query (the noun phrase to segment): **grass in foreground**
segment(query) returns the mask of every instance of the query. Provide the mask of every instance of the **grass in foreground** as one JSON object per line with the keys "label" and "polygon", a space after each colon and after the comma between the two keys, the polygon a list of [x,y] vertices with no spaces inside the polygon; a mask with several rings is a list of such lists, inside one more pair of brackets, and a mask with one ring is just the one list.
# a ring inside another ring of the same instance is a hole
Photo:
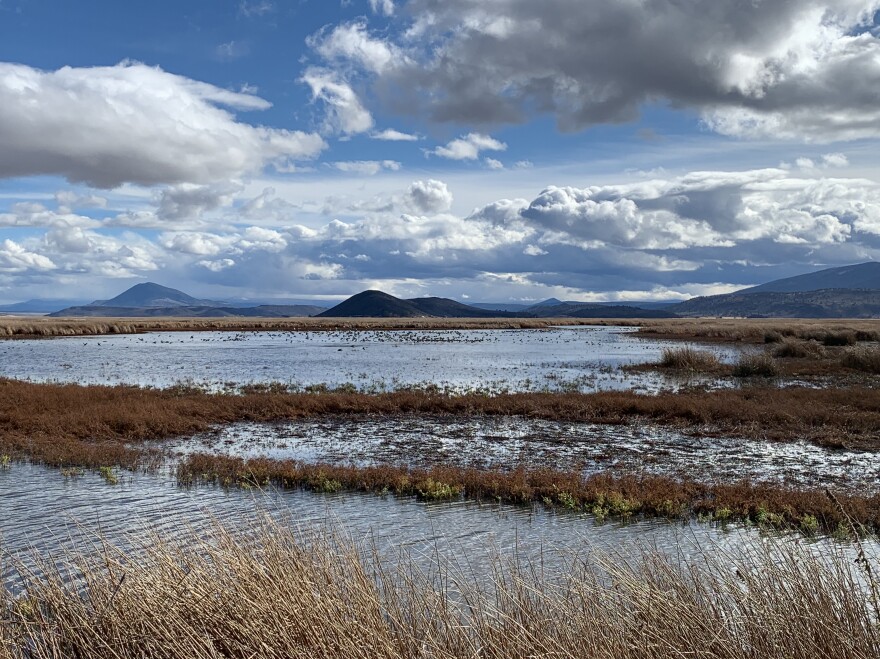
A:
{"label": "grass in foreground", "polygon": [[194,454],[187,457],[178,467],[178,480],[181,484],[214,483],[228,487],[259,487],[300,488],[326,493],[343,490],[416,497],[430,501],[464,498],[518,504],[540,503],[555,508],[592,513],[599,521],[607,518],[626,519],[647,516],[674,518],[697,517],[706,521],[738,521],[770,528],[797,530],[808,535],[823,532],[845,537],[852,531],[851,520],[859,534],[880,532],[880,496],[840,495],[836,498],[818,489],[799,489],[766,483],[706,483],[663,476],[595,474],[590,476],[547,468],[503,470],[487,470],[449,466],[415,469],[390,465],[361,467],[258,458],[249,460],[221,455]]}
{"label": "grass in foreground", "polygon": [[40,577],[26,570],[21,576],[27,594],[16,597],[0,590],[0,656],[4,659],[187,657],[459,658],[580,657],[594,659],[664,659],[668,657],[813,659],[817,658],[866,659],[880,655],[876,582],[867,561],[856,566],[835,550],[821,559],[795,543],[777,543],[737,555],[705,554],[687,562],[644,551],[629,555],[583,555],[556,569],[497,558],[493,575],[472,575],[441,564],[427,571],[405,556],[395,568],[333,535],[302,536],[268,522],[261,528],[242,535],[216,528],[208,541],[189,536],[187,545],[161,539],[136,558],[112,551],[66,556],[64,562],[79,579],[67,581],[48,563]]}

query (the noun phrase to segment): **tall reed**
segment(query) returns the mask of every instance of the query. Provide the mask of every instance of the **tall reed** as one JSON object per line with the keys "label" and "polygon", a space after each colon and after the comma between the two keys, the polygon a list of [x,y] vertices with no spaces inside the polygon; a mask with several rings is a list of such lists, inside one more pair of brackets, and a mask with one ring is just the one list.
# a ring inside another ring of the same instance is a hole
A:
{"label": "tall reed", "polygon": [[217,527],[208,540],[177,542],[159,540],[137,557],[113,551],[64,557],[75,579],[45,563],[42,573],[22,571],[23,596],[0,592],[0,657],[12,659],[183,657],[197,658],[236,657],[414,658],[419,657],[568,657],[598,659],[722,658],[865,659],[880,656],[880,632],[866,574],[834,547],[823,557],[794,542],[771,543],[731,556],[711,551],[684,559],[641,550],[629,555],[583,554],[557,569],[511,561],[497,555],[492,575],[479,575],[441,562],[431,569],[403,556],[395,566],[335,535],[302,536],[270,522],[250,533],[238,534]]}

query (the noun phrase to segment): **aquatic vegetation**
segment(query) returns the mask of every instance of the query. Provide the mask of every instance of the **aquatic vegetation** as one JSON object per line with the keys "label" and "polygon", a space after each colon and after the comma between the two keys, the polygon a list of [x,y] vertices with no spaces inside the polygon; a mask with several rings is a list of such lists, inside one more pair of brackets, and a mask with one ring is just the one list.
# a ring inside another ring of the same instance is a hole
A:
{"label": "aquatic vegetation", "polygon": [[9,468],[11,461],[11,457],[5,453],[0,456],[0,468],[5,469]]}
{"label": "aquatic vegetation", "polygon": [[779,344],[772,352],[773,357],[784,359],[822,359],[828,354],[823,345],[814,340],[785,339],[778,342]]}
{"label": "aquatic vegetation", "polygon": [[113,468],[109,466],[101,466],[97,470],[102,479],[109,485],[116,485],[119,483],[119,479]]}
{"label": "aquatic vegetation", "polygon": [[177,466],[177,477],[180,484],[211,483],[222,485],[259,482],[289,489],[303,488],[321,492],[344,490],[415,497],[426,500],[447,500],[461,497],[515,504],[543,503],[549,507],[590,512],[600,519],[611,517],[625,519],[637,516],[655,516],[677,519],[700,516],[723,521],[742,521],[775,528],[809,531],[833,531],[842,519],[854,519],[867,532],[880,532],[880,495],[838,494],[846,513],[828,498],[823,490],[794,488],[766,483],[708,483],[664,476],[601,473],[585,476],[579,472],[545,468],[479,469],[444,465],[426,469],[387,465],[361,467],[333,464],[316,464],[265,458],[246,459],[221,455],[191,454]]}

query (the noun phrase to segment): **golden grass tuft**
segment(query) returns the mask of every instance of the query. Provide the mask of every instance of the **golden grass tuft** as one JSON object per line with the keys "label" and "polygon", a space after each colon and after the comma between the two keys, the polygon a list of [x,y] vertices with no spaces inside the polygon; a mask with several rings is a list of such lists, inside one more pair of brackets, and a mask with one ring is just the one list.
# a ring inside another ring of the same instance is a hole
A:
{"label": "golden grass tuft", "polygon": [[704,553],[685,561],[642,550],[629,555],[581,554],[557,568],[511,560],[496,553],[494,573],[486,576],[442,562],[428,570],[405,556],[394,566],[332,534],[297,534],[268,521],[257,529],[239,534],[217,527],[207,540],[189,537],[183,543],[160,538],[142,555],[130,556],[110,550],[65,556],[63,561],[80,579],[68,580],[47,563],[42,576],[23,570],[21,576],[25,594],[18,596],[0,590],[0,655],[5,659],[186,657],[283,658],[552,657],[603,659],[658,659],[668,657],[814,659],[818,657],[864,659],[880,656],[877,604],[872,593],[873,580],[833,547],[822,559],[794,542],[773,542],[739,554]]}
{"label": "golden grass tuft", "polygon": [[663,368],[693,372],[714,372],[721,366],[718,356],[713,352],[706,350],[700,350],[687,345],[683,347],[667,347],[662,350],[659,366]]}

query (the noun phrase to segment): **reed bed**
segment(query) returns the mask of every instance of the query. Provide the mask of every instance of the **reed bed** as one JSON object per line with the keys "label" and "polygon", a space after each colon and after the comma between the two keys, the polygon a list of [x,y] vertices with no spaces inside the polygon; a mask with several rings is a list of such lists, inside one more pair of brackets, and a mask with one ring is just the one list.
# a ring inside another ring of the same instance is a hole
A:
{"label": "reed bed", "polygon": [[465,498],[515,504],[539,503],[549,507],[588,512],[600,520],[607,518],[624,519],[642,516],[677,518],[699,517],[706,521],[736,521],[783,529],[794,529],[810,534],[821,532],[848,535],[848,520],[854,520],[863,534],[880,532],[880,495],[837,494],[838,501],[831,500],[822,489],[799,489],[768,483],[709,483],[663,476],[600,473],[588,476],[576,471],[562,471],[548,468],[478,469],[450,466],[416,469],[391,465],[359,467],[335,464],[317,464],[265,458],[246,459],[221,455],[195,454],[186,457],[178,466],[177,477],[181,484],[213,483],[228,487],[276,487],[284,489],[301,488],[317,492],[329,493],[343,490],[416,497],[429,501]]}
{"label": "reed bed", "polygon": [[57,318],[0,316],[0,338],[47,338],[178,331],[185,332],[219,331],[232,332],[266,331],[407,330],[472,330],[495,329],[541,329],[559,325],[588,325],[594,322],[589,319],[502,318],[324,318],[305,317],[285,318]]}
{"label": "reed bed", "polygon": [[801,545],[784,541],[730,555],[710,551],[687,560],[644,550],[625,555],[582,552],[555,570],[497,555],[491,575],[476,574],[441,559],[430,569],[405,556],[393,564],[334,533],[296,533],[269,521],[252,532],[237,533],[218,527],[207,541],[190,536],[182,540],[158,538],[143,555],[133,557],[113,548],[64,556],[64,572],[46,560],[40,573],[22,569],[23,596],[0,590],[0,658],[13,659],[176,657],[357,658],[475,658],[562,657],[600,659],[664,659],[671,657],[766,659],[868,659],[880,655],[876,585],[867,559],[855,566],[840,549],[820,558]]}
{"label": "reed bed", "polygon": [[274,387],[256,388],[240,395],[207,393],[199,389],[181,388],[160,390],[127,386],[82,386],[70,384],[39,384],[0,379],[0,454],[60,467],[80,466],[94,468],[112,465],[135,469],[159,459],[158,450],[144,450],[145,444],[203,432],[215,426],[244,421],[269,422],[333,415],[389,415],[404,414],[517,416],[604,424],[651,423],[697,433],[727,435],[782,441],[811,441],[820,445],[880,450],[880,389],[855,386],[835,389],[752,387],[732,390],[686,391],[673,394],[647,395],[630,392],[485,394],[479,393],[455,395],[429,389],[416,389],[377,394],[351,392],[289,393]]}

